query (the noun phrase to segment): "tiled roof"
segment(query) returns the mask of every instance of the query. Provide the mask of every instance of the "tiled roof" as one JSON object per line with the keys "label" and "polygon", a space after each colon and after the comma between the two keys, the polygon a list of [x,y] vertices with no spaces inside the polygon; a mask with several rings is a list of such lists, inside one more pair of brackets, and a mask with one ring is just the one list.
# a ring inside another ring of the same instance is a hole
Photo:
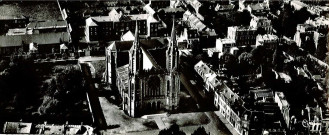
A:
{"label": "tiled roof", "polygon": [[57,20],[55,21],[44,21],[30,22],[27,26],[28,29],[38,29],[53,28],[61,28],[65,27],[63,28],[67,27],[67,22],[64,20]]}
{"label": "tiled roof", "polygon": [[95,16],[91,17],[94,21],[99,22],[112,22],[110,21],[115,22],[119,22],[120,20],[121,15],[117,15],[119,16]]}
{"label": "tiled roof", "polygon": [[206,27],[200,20],[199,18],[198,18],[193,14],[189,11],[186,11],[183,16],[184,16],[184,20],[189,22],[189,23],[191,27],[200,31],[205,29]]}
{"label": "tiled roof", "polygon": [[23,16],[19,17],[21,16],[0,16],[0,20],[9,20],[22,19],[27,19]]}
{"label": "tiled roof", "polygon": [[27,32],[26,28],[16,28],[14,29],[9,29],[6,35],[22,35],[27,33]]}

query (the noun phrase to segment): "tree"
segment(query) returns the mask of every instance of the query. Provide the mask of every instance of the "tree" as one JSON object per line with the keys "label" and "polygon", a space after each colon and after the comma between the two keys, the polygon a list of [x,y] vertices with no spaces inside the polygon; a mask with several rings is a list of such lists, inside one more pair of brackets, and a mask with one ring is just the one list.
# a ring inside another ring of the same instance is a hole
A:
{"label": "tree", "polygon": [[279,22],[282,22],[279,27],[278,32],[279,33],[281,33],[289,37],[291,37],[295,34],[296,28],[293,23],[294,22],[293,17],[293,10],[291,6],[289,4],[285,4],[284,7],[283,12],[280,17]]}
{"label": "tree", "polygon": [[252,19],[251,14],[248,10],[244,10],[241,12],[237,12],[235,15],[235,21],[237,24],[235,25],[238,25],[249,26],[251,19]]}
{"label": "tree", "polygon": [[200,126],[202,127],[200,127],[191,134],[192,135],[209,135],[211,134],[206,132],[204,127]]}
{"label": "tree", "polygon": [[258,34],[262,35],[266,34],[266,30],[262,27],[258,27],[256,32],[257,36]]}
{"label": "tree", "polygon": [[253,65],[254,61],[253,63],[253,58],[252,54],[247,52],[243,52],[238,58],[240,64]]}
{"label": "tree", "polygon": [[252,70],[253,72],[253,69],[254,63],[252,54],[247,52],[244,52],[238,57],[239,63],[240,66],[237,67],[241,67],[240,68],[239,72],[240,70],[241,74],[249,74]]}
{"label": "tree", "polygon": [[187,134],[182,131],[180,131],[179,127],[176,123],[172,125],[171,124],[170,128],[161,130],[159,133],[159,135],[185,135]]}
{"label": "tree", "polygon": [[269,59],[273,56],[270,56],[274,53],[271,50],[267,49],[263,46],[258,46],[258,47],[252,50],[251,53],[253,57],[253,59],[255,63],[255,65],[262,65],[266,64],[272,60]]}

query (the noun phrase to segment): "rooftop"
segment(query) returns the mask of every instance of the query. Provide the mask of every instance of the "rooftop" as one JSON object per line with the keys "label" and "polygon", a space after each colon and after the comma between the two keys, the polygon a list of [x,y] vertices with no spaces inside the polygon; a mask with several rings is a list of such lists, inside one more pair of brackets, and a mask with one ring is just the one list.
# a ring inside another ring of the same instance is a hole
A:
{"label": "rooftop", "polygon": [[55,28],[66,28],[68,24],[67,23],[65,20],[49,20],[47,21],[38,21],[30,22],[27,26],[28,29],[40,29]]}
{"label": "rooftop", "polygon": [[223,45],[224,44],[235,44],[235,40],[233,39],[223,38],[225,39],[220,39]]}
{"label": "rooftop", "polygon": [[7,134],[29,134],[31,130],[32,124],[32,123],[15,122],[6,122],[4,126],[4,130],[3,132]]}
{"label": "rooftop", "polygon": [[39,44],[37,45],[55,44],[61,43],[70,42],[69,34],[66,32],[60,32],[56,33],[44,33],[40,34],[24,35],[20,35],[4,36],[0,36],[0,47],[6,47],[21,46],[24,44],[28,44],[32,42]]}
{"label": "rooftop", "polygon": [[274,41],[278,40],[278,36],[276,35],[268,34],[264,34],[266,35],[259,35],[257,36],[258,40],[269,41]]}

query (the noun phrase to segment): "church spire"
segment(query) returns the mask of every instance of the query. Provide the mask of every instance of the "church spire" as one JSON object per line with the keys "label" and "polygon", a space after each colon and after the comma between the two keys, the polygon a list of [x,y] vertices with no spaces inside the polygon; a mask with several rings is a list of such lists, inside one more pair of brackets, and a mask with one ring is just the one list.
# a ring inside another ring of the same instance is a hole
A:
{"label": "church spire", "polygon": [[176,41],[176,37],[175,24],[175,18],[173,18],[173,22],[171,34],[171,42],[175,42]]}
{"label": "church spire", "polygon": [[136,48],[140,47],[136,45],[139,45],[139,32],[138,25],[138,21],[136,20],[135,34],[135,37],[134,44]]}

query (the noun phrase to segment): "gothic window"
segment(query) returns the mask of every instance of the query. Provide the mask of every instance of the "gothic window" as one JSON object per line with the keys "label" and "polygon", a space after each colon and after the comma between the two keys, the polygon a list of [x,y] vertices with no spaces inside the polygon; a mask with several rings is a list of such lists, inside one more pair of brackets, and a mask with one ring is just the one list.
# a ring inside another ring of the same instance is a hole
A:
{"label": "gothic window", "polygon": [[160,94],[160,81],[159,77],[155,76],[153,76],[149,78],[148,83],[148,90],[151,94],[152,92],[152,96],[159,96]]}

